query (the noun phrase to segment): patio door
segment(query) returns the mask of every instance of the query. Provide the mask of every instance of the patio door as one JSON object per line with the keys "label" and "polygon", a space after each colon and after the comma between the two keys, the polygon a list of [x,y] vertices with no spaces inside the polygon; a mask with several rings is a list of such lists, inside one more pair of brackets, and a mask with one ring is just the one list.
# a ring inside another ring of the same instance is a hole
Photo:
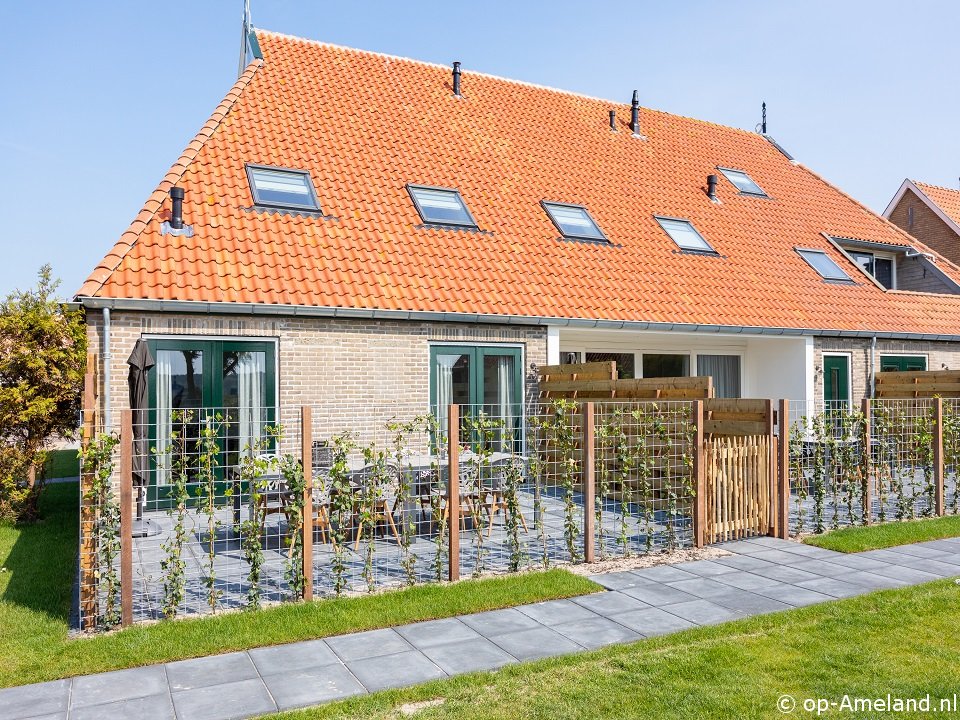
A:
{"label": "patio door", "polygon": [[236,341],[209,341],[165,339],[148,342],[155,362],[148,378],[152,431],[151,446],[156,448],[154,482],[149,491],[148,499],[162,503],[169,493],[171,457],[168,451],[172,444],[175,420],[179,411],[192,414],[193,421],[179,428],[190,454],[198,453],[204,416],[212,416],[220,429],[218,443],[221,449],[217,474],[224,479],[236,468],[243,452],[269,452],[271,445],[265,429],[276,420],[275,399],[275,359],[273,343]]}
{"label": "patio door", "polygon": [[469,423],[465,418],[483,413],[493,422],[494,449],[512,452],[519,448],[522,419],[522,357],[520,348],[501,348],[493,346],[432,346],[430,353],[430,389],[431,407],[443,431],[447,432],[447,409],[450,404],[459,404],[461,408],[461,442],[466,445],[477,443],[481,438],[472,437],[466,428]]}

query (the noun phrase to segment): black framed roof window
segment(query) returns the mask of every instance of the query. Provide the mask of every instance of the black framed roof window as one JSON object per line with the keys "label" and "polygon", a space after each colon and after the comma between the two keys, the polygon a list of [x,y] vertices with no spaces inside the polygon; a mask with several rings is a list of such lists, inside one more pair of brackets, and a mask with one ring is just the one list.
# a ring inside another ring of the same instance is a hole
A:
{"label": "black framed roof window", "polygon": [[853,283],[852,278],[831,258],[822,250],[803,248],[795,248],[796,252],[825,280],[840,282],[846,282]]}
{"label": "black framed roof window", "polygon": [[762,197],[768,197],[764,190],[745,172],[740,170],[718,167],[718,169],[742,194],[751,195]]}
{"label": "black framed roof window", "polygon": [[695,228],[689,220],[655,216],[655,220],[668,235],[682,250],[694,252],[716,254],[715,250]]}
{"label": "black framed roof window", "polygon": [[607,241],[606,237],[584,206],[561,203],[542,201],[541,204],[554,224],[565,238],[600,241]]}
{"label": "black framed roof window", "polygon": [[247,164],[246,169],[255,205],[302,210],[320,211],[311,177],[308,171]]}
{"label": "black framed roof window", "polygon": [[424,224],[433,225],[443,225],[457,227],[478,228],[477,223],[467,208],[458,190],[445,188],[424,186],[408,184],[407,189]]}

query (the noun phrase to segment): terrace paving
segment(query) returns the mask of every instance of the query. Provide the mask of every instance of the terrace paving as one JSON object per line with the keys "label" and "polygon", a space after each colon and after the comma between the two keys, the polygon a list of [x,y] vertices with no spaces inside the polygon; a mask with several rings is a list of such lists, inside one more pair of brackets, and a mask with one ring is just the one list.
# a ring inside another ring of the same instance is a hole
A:
{"label": "terrace paving", "polygon": [[848,555],[772,538],[757,538],[720,545],[734,554],[723,558],[592,576],[607,591],[568,600],[552,601],[305,642],[0,690],[0,720],[96,718],[102,720],[137,718],[141,720],[237,720],[280,710],[309,706],[384,689],[406,686],[462,673],[489,670],[532,659],[563,655],[745,617],[858,595],[876,590],[960,575],[960,539],[938,540],[895,549]]}

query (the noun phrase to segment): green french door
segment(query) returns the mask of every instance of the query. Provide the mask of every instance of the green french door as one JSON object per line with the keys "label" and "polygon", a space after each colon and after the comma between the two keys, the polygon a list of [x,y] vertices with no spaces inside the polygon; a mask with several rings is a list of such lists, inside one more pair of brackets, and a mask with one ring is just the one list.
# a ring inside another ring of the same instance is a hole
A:
{"label": "green french door", "polygon": [[194,421],[177,425],[189,453],[197,454],[205,416],[214,416],[214,422],[219,428],[218,444],[221,450],[217,475],[225,481],[236,468],[243,452],[269,452],[273,445],[265,430],[276,421],[276,370],[275,347],[272,342],[159,339],[148,342],[155,363],[148,377],[151,432],[151,447],[158,448],[154,458],[154,482],[148,490],[148,500],[162,505],[169,495],[171,456],[165,451],[172,446],[175,418],[190,415]]}
{"label": "green french door", "polygon": [[494,421],[495,449],[510,452],[519,451],[521,434],[523,397],[522,376],[522,354],[520,349],[491,346],[446,345],[430,347],[430,392],[431,408],[439,420],[442,430],[446,433],[447,409],[450,404],[461,405],[461,444],[473,445],[479,438],[469,437],[466,418],[481,411]]}
{"label": "green french door", "polygon": [[825,355],[823,359],[824,375],[824,396],[825,406],[829,409],[842,409],[850,403],[850,357],[846,355]]}

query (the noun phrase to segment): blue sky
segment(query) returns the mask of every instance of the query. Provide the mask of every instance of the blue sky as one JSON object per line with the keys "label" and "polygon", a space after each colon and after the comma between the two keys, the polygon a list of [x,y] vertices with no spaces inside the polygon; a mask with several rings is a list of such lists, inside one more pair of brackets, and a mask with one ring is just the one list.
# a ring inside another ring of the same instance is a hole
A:
{"label": "blue sky", "polygon": [[[314,2],[286,0],[251,0],[254,25],[272,30],[440,63],[462,60],[463,67],[625,102],[636,87],[644,106],[750,129],[759,123],[761,100],[768,103],[768,131],[800,161],[875,210],[882,210],[905,176],[956,188],[960,171],[960,97],[954,82],[960,2],[737,2],[603,2],[462,2]],[[0,295],[33,284],[39,266],[49,261],[70,297],[138,211],[140,206],[236,79],[242,0],[168,0],[152,2],[90,2],[4,2],[0,8],[5,60],[0,129],[0,215],[4,220],[0,238],[5,260],[0,266]]]}

